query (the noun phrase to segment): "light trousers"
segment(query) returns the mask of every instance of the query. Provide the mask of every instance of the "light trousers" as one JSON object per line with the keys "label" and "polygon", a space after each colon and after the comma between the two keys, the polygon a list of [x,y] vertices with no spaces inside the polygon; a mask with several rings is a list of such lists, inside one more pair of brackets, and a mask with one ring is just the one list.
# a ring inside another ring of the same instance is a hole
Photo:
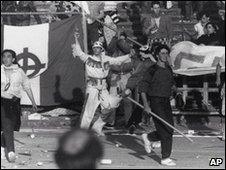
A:
{"label": "light trousers", "polygon": [[[89,129],[92,121],[99,105],[101,108],[101,114],[108,114],[110,110],[110,109],[117,108],[122,98],[117,95],[109,94],[109,92],[104,85],[102,88],[100,88],[96,86],[91,86],[91,85],[87,87],[86,94],[86,100],[84,104],[80,127],[83,128]],[[97,120],[94,123],[92,127],[92,129],[98,133],[102,133],[102,129],[105,124],[100,115]]]}

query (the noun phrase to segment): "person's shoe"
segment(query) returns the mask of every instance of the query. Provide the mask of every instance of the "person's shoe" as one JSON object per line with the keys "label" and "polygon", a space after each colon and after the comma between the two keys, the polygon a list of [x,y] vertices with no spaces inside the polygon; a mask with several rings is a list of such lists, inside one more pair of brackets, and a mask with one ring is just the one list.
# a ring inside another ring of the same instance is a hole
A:
{"label": "person's shoe", "polygon": [[151,146],[153,149],[156,148],[160,148],[161,146],[161,142],[159,141],[155,141],[157,142],[151,142]]}
{"label": "person's shoe", "polygon": [[145,151],[148,153],[151,153],[152,150],[151,143],[148,138],[148,134],[144,133],[143,135],[142,133],[142,137],[144,144]]}
{"label": "person's shoe", "polygon": [[12,151],[8,153],[8,158],[9,162],[13,162],[11,163],[15,162],[16,158],[16,156],[15,152],[12,152]]}
{"label": "person's shoe", "polygon": [[4,160],[6,159],[5,150],[5,148],[3,147],[1,147],[1,159]]}
{"label": "person's shoe", "polygon": [[161,162],[162,165],[171,166],[176,166],[175,160],[174,162],[172,159],[168,158],[165,159],[162,159]]}

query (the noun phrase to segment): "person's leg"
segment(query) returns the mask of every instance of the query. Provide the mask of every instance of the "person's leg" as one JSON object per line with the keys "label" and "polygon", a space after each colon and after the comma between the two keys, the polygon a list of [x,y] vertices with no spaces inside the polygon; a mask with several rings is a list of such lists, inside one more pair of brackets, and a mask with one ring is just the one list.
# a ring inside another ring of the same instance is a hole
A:
{"label": "person's leg", "polygon": [[14,114],[10,112],[12,112],[11,106],[12,107],[9,102],[3,102],[5,103],[1,104],[1,124],[3,133],[2,136],[3,134],[3,139],[5,142],[5,146],[8,152],[12,152],[11,151],[15,152],[14,143],[14,129],[13,125],[14,123],[12,121],[12,115],[10,114]]}
{"label": "person's leg", "polygon": [[[119,97],[116,95],[109,94],[108,90],[107,89],[103,89],[100,93],[99,95],[101,108],[101,114],[109,114],[112,110],[113,109],[117,108],[118,107],[120,102],[122,99],[123,98]],[[94,130],[101,134],[103,127],[104,126],[106,122],[104,122],[101,116],[96,120],[98,121],[94,122],[93,127]],[[105,115],[102,116],[105,117]]]}
{"label": "person's leg", "polygon": [[132,114],[133,108],[132,109],[133,106],[130,100],[126,99],[123,100],[124,104],[123,102],[124,110],[123,108],[124,112],[125,120],[126,125],[127,125]]}
{"label": "person's leg", "polygon": [[3,135],[2,137],[4,141],[5,145],[5,150],[7,155],[6,158],[7,158],[9,162],[15,162],[16,159],[14,141],[14,131],[16,126],[18,122],[17,117],[19,113],[18,112],[17,103],[13,102],[8,100],[8,101],[1,102],[1,116],[3,119],[1,120],[2,126]]}
{"label": "person's leg", "polygon": [[[153,118],[156,128],[158,135],[161,141],[162,151],[161,150],[162,155],[162,159],[169,158],[171,154],[172,148],[172,140],[173,130],[162,122],[156,118],[153,117]],[[153,98],[151,98],[151,108],[153,112],[169,123],[173,125],[173,121],[172,112],[171,108],[170,103],[167,99],[155,97]]]}
{"label": "person's leg", "polygon": [[131,126],[133,124],[137,125],[141,122],[143,109],[139,108],[141,107],[136,107],[136,105],[129,120],[127,124],[127,127]]}
{"label": "person's leg", "polygon": [[2,131],[1,133],[1,159],[6,159],[6,154],[5,156],[6,148],[5,150],[6,147],[4,137]]}
{"label": "person's leg", "polygon": [[[115,125],[115,120],[116,122],[115,118],[116,120],[116,109],[112,109],[111,113],[110,113],[104,121],[107,123],[112,124],[110,125]],[[112,95],[117,95],[117,85],[115,84],[111,84],[110,91],[108,92]]]}
{"label": "person's leg", "polygon": [[4,148],[6,147],[5,141],[3,133],[3,129],[4,123],[3,123],[5,119],[5,106],[3,105],[3,101],[1,101],[1,147]]}
{"label": "person's leg", "polygon": [[103,131],[102,133],[103,126],[104,128],[105,123],[101,117],[100,114],[98,118],[96,121],[95,121],[92,127],[92,131],[93,129],[98,135],[103,136],[104,136]]}
{"label": "person's leg", "polygon": [[83,111],[81,117],[81,122],[80,127],[83,128],[89,129],[90,127],[90,125],[94,117],[94,115],[98,106],[100,103],[100,101],[98,99],[98,90],[94,88],[90,87],[87,87],[87,94],[83,108]]}

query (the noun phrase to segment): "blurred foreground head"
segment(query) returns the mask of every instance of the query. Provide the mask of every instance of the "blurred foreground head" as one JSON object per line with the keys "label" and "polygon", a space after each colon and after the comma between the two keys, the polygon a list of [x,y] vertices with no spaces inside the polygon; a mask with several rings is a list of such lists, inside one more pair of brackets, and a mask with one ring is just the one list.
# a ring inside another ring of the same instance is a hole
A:
{"label": "blurred foreground head", "polygon": [[58,148],[55,154],[55,160],[57,164],[60,169],[95,169],[97,161],[103,156],[103,147],[101,143],[95,134],[91,131],[83,129],[75,129],[71,131],[64,134],[60,139]]}

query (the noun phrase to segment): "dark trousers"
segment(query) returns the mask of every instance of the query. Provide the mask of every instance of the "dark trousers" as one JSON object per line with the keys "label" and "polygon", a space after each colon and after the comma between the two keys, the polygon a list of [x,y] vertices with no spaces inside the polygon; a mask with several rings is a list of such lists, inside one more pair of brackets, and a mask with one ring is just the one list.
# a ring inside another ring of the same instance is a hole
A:
{"label": "dark trousers", "polygon": [[1,98],[1,133],[2,131],[1,138],[1,146],[7,149],[8,152],[12,152],[11,151],[15,152],[14,139],[14,131],[19,131],[20,126],[21,122],[20,115],[21,114],[20,99],[16,98],[12,99],[13,100],[5,99]]}
{"label": "dark trousers", "polygon": [[136,106],[135,107],[129,120],[127,124],[127,127],[131,126],[132,124],[137,125],[142,121],[143,109],[139,108],[141,107]]}
{"label": "dark trousers", "polygon": [[[162,151],[161,149],[162,159],[164,159],[170,157],[172,151],[173,129],[169,127],[159,120],[157,118],[153,117],[153,119],[156,129],[157,130],[148,134],[148,137],[150,141],[161,141],[161,145]],[[169,98],[159,97],[150,97],[150,105],[153,112],[160,117],[172,125],[174,124],[173,121],[173,116]]]}

